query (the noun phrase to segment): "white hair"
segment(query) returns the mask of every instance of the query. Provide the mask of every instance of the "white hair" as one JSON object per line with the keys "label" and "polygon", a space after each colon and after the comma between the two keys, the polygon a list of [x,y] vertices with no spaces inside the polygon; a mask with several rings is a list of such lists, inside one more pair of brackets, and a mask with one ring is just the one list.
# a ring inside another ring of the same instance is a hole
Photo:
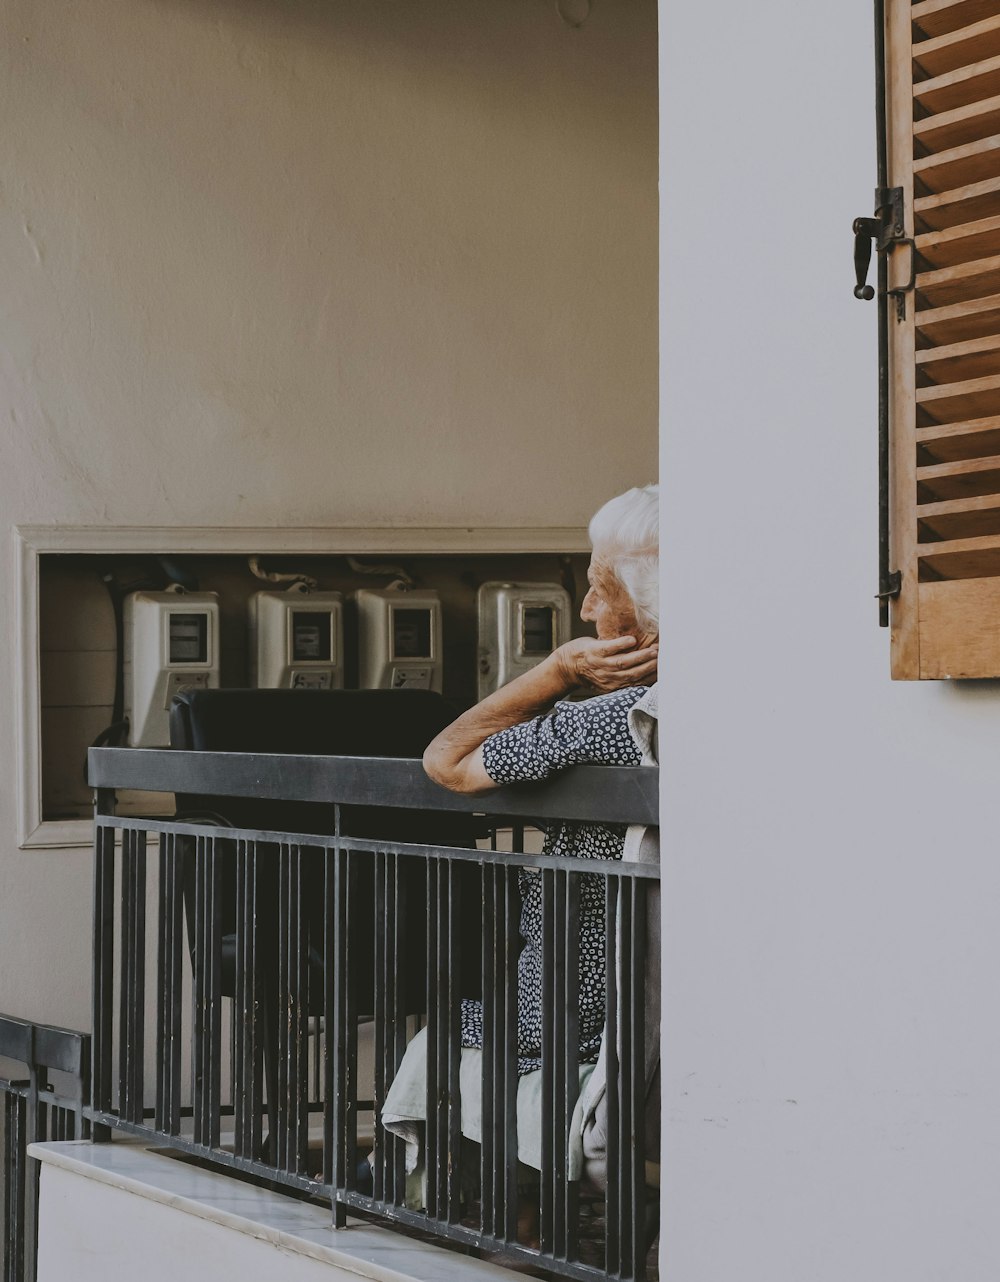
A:
{"label": "white hair", "polygon": [[589,526],[589,535],[595,556],[606,564],[628,594],[635,608],[637,623],[647,631],[659,632],[659,486],[655,484],[634,488],[608,501],[593,517]]}

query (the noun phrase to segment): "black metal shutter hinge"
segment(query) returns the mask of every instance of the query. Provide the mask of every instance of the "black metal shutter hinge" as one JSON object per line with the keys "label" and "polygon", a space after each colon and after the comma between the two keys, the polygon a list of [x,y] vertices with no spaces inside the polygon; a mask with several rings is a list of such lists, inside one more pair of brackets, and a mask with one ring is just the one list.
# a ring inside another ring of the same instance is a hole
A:
{"label": "black metal shutter hinge", "polygon": [[[890,624],[889,602],[901,595],[902,572],[890,569],[890,526],[889,373],[888,300],[894,298],[897,323],[905,319],[907,294],[915,289],[917,255],[914,240],[906,236],[903,188],[878,186],[875,193],[875,217],[857,219],[853,222],[856,283],[854,294],[857,299],[872,300],[877,290],[867,284],[873,242],[878,256],[878,579],[879,624],[885,628]],[[888,256],[899,245],[910,249],[910,270],[908,282],[902,287],[888,288]],[[884,147],[880,145],[879,155],[880,178],[885,168]],[[879,138],[884,140],[884,121],[880,113]]]}
{"label": "black metal shutter hinge", "polygon": [[905,296],[915,288],[917,254],[914,239],[905,235],[903,192],[901,187],[890,188],[878,187],[875,192],[875,216],[871,218],[860,217],[854,220],[854,261],[856,277],[854,297],[868,301],[875,297],[875,289],[866,283],[870,262],[873,241],[877,253],[886,257],[896,248],[906,246],[910,251],[910,272],[906,285],[887,289],[886,295],[895,299],[897,322],[905,319]]}

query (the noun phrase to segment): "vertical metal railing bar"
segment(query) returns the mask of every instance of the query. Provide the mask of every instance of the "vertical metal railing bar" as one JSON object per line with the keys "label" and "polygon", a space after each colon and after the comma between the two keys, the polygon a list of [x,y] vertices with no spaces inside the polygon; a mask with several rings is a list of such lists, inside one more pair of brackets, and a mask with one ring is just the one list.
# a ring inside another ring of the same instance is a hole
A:
{"label": "vertical metal railing bar", "polygon": [[436,1135],[436,1159],[433,1169],[435,1188],[436,1218],[447,1223],[449,1208],[448,1204],[449,1142],[448,1047],[449,1015],[447,1001],[448,914],[447,899],[448,867],[439,859],[436,863],[437,881],[434,908],[436,919],[435,995],[436,1007],[434,1048],[436,1062],[436,1076],[437,1090],[432,1117]]}
{"label": "vertical metal railing bar", "polygon": [[277,1097],[276,1130],[277,1164],[282,1169],[288,1169],[289,1130],[293,1123],[288,1111],[290,1064],[289,1044],[290,1000],[290,941],[292,905],[290,901],[291,891],[290,879],[291,875],[289,848],[282,842],[277,849],[278,883],[277,934],[277,973],[276,1006],[271,1034],[277,1061]]}
{"label": "vertical metal railing bar", "polygon": [[352,948],[351,930],[352,914],[356,901],[356,871],[352,854],[342,843],[338,809],[335,851],[333,968],[334,975],[333,1030],[332,1132],[333,1142],[334,1223],[337,1228],[346,1226],[346,1206],[335,1197],[338,1192],[355,1192],[357,1185],[357,1035],[356,986],[351,960]]}
{"label": "vertical metal railing bar", "polygon": [[292,849],[292,864],[296,907],[295,922],[295,951],[292,959],[294,982],[291,992],[294,1019],[292,1023],[295,1070],[294,1090],[289,1105],[296,1118],[295,1136],[296,1144],[292,1156],[294,1170],[306,1172],[308,1161],[309,1047],[309,992],[310,966],[309,955],[311,944],[305,905],[304,867],[309,855],[309,849],[296,844]]}
{"label": "vertical metal railing bar", "polygon": [[132,1023],[133,1004],[132,979],[134,909],[134,831],[126,830],[122,835],[120,938],[119,953],[120,965],[119,1014],[118,1101],[119,1113],[126,1120],[132,1121],[132,1105],[130,1085],[132,1068],[131,1059],[134,1042]]}
{"label": "vertical metal railing bar", "polygon": [[[302,1171],[309,1171],[312,1165],[309,1155],[310,1138],[309,1131],[312,1101],[319,1102],[318,1072],[316,1066],[319,1053],[319,1021],[312,1013],[321,996],[321,985],[316,963],[321,959],[321,942],[314,938],[312,920],[307,904],[315,883],[314,878],[321,854],[321,848],[305,846],[299,850],[300,936],[302,942],[300,959],[301,1001],[300,1082],[299,1112],[301,1121],[302,1159]],[[310,874],[307,885],[306,876],[307,868]]]}
{"label": "vertical metal railing bar", "polygon": [[27,1102],[23,1095],[5,1092],[5,1169],[7,1173],[5,1216],[5,1282],[22,1282],[24,1274],[25,1232],[26,1156]]}
{"label": "vertical metal railing bar", "polygon": [[462,1174],[461,1152],[462,1148],[461,1116],[462,1112],[460,1070],[461,1066],[460,976],[463,960],[460,955],[459,928],[461,909],[459,882],[456,863],[447,859],[444,863],[447,943],[443,987],[445,1008],[443,1014],[446,1021],[446,1056],[447,1088],[446,1112],[447,1128],[447,1220],[449,1224],[458,1223],[462,1216],[461,1182]]}
{"label": "vertical metal railing bar", "polygon": [[[497,960],[500,955],[498,925],[501,916],[497,911],[499,874],[496,865],[482,864],[480,869],[482,913],[481,988],[482,1036],[481,1067],[481,1107],[482,1129],[480,1156],[480,1228],[483,1234],[496,1235],[494,1173],[496,1162],[494,1139],[495,1127],[495,1098],[497,1039],[496,1034]],[[495,828],[492,833],[492,848],[496,848]]]}
{"label": "vertical metal railing bar", "polygon": [[[401,978],[401,967],[404,963],[403,926],[406,910],[404,883],[401,879],[401,858],[395,854],[390,857],[389,899],[391,914],[391,926],[387,933],[391,940],[390,966],[392,978],[392,997],[389,1007],[392,1031],[389,1081],[394,1079],[402,1060],[406,1046],[406,1022],[407,1012],[404,1008]],[[391,1200],[394,1205],[404,1205],[406,1196],[405,1143],[393,1134],[388,1141],[392,1175]]]}
{"label": "vertical metal railing bar", "polygon": [[[110,1113],[112,1105],[114,968],[114,935],[115,829],[101,823],[102,818],[112,815],[115,805],[114,791],[100,788],[95,794],[94,913],[93,957],[93,1033],[92,1046],[93,1066],[91,1076],[94,1108],[100,1113]],[[110,1138],[110,1129],[101,1124],[94,1129],[94,1139],[104,1141]]]}
{"label": "vertical metal railing bar", "polygon": [[134,950],[132,968],[132,999],[136,1010],[131,1023],[135,1043],[132,1056],[132,1078],[130,1083],[133,1106],[132,1120],[141,1124],[144,1120],[146,985],[145,977],[146,943],[147,837],[146,831],[139,830],[134,833],[134,882],[132,944]]}
{"label": "vertical metal railing bar", "polygon": [[[311,1103],[322,1103],[322,1057],[321,1052],[322,1030],[322,1021],[320,1015],[312,1014],[310,1024],[310,1057]],[[314,992],[313,984],[310,980],[310,995]]]}
{"label": "vertical metal railing bar", "polygon": [[566,1192],[568,1181],[567,1153],[568,1131],[567,1106],[570,1073],[576,1073],[578,1053],[575,1047],[566,1048],[566,1028],[570,1013],[567,1005],[566,872],[558,871],[553,874],[554,891],[553,936],[553,1001],[555,1016],[553,1023],[553,1092],[552,1105],[553,1127],[553,1188],[551,1214],[552,1253],[558,1258],[564,1258],[566,1253]]}
{"label": "vertical metal railing bar", "polygon": [[555,1135],[557,1120],[554,1097],[556,1088],[554,1047],[557,1043],[557,1024],[560,1014],[556,997],[558,986],[555,970],[556,954],[555,916],[555,872],[547,868],[539,874],[542,896],[542,981],[541,1004],[541,1124],[540,1241],[542,1253],[551,1254],[553,1247],[553,1209],[555,1197],[555,1172],[556,1154]]}
{"label": "vertical metal railing bar", "polygon": [[23,1271],[25,1282],[34,1282],[37,1270],[38,1222],[40,1184],[40,1164],[26,1155],[28,1146],[47,1137],[48,1113],[46,1106],[39,1098],[40,1088],[45,1085],[44,1078],[39,1076],[45,1072],[35,1061],[33,1049],[33,1061],[30,1065],[28,1093],[26,1101],[24,1136],[20,1156],[23,1167]]}
{"label": "vertical metal railing bar", "polygon": [[252,933],[250,918],[253,911],[253,895],[247,885],[250,860],[245,839],[237,839],[235,854],[235,909],[234,1000],[232,1060],[233,1112],[233,1145],[236,1156],[254,1156],[251,1090],[253,1031],[257,1023],[257,1013],[253,1000],[253,969],[247,967],[247,936]]}
{"label": "vertical metal railing bar", "polygon": [[[324,850],[323,863],[324,928],[323,933],[323,1012],[325,1031],[323,1047],[323,1180],[329,1186],[339,1183],[337,1133],[338,1120],[336,1106],[338,1087],[337,1057],[339,1042],[337,986],[339,967],[337,948],[338,903],[336,886],[339,864],[339,848],[329,846]],[[335,1219],[344,1211],[334,1198],[333,1206]]]}
{"label": "vertical metal railing bar", "polygon": [[358,858],[356,852],[348,850],[345,856],[345,903],[344,930],[346,966],[345,971],[345,1015],[344,1022],[345,1056],[344,1108],[345,1128],[344,1142],[345,1152],[345,1188],[353,1193],[357,1190],[358,1089],[357,1055],[358,1033],[357,973],[353,960],[358,946],[356,932],[362,925],[357,919],[359,902],[358,887]]}
{"label": "vertical metal railing bar", "polygon": [[629,973],[629,1016],[630,1032],[626,1071],[631,1083],[631,1146],[629,1150],[629,1168],[626,1175],[631,1185],[631,1219],[625,1223],[631,1239],[632,1273],[637,1282],[642,1282],[646,1275],[645,1260],[645,1168],[646,1146],[645,1123],[646,1060],[645,1049],[645,983],[647,886],[640,878],[629,882],[629,946],[622,945],[622,968]]}
{"label": "vertical metal railing bar", "polygon": [[282,848],[283,868],[284,908],[286,913],[284,983],[280,986],[285,1003],[282,1021],[284,1031],[285,1089],[282,1098],[285,1120],[284,1169],[295,1174],[306,1169],[308,1134],[308,951],[309,945],[307,924],[303,910],[303,849],[296,843]]}
{"label": "vertical metal railing bar", "polygon": [[605,898],[606,941],[605,956],[605,1026],[604,1037],[606,1081],[607,1137],[605,1215],[605,1272],[612,1277],[621,1277],[621,1262],[619,1233],[620,1215],[619,1165],[620,1155],[620,1127],[618,1039],[617,934],[615,927],[618,901],[619,879],[609,873],[606,877]]}
{"label": "vertical metal railing bar", "polygon": [[375,1201],[397,1205],[405,1201],[405,1148],[397,1137],[386,1131],[379,1121],[385,1099],[405,1049],[405,1014],[402,1008],[402,987],[400,974],[401,928],[399,857],[393,853],[378,851],[374,857],[374,1067],[373,1118],[374,1122],[373,1195]]}
{"label": "vertical metal railing bar", "polygon": [[567,870],[558,874],[564,880],[562,949],[564,957],[564,989],[562,1005],[565,1011],[561,1056],[566,1077],[563,1122],[563,1159],[562,1238],[557,1227],[556,1250],[559,1257],[569,1261],[577,1258],[579,1218],[579,1182],[569,1180],[570,1129],[580,1089],[579,1058],[580,1035],[579,1022],[580,897],[581,880]]}
{"label": "vertical metal railing bar", "polygon": [[171,943],[169,990],[169,1093],[165,1100],[169,1134],[179,1134],[181,1127],[183,1024],[184,907],[183,896],[184,852],[179,849],[175,835],[169,847],[170,916],[169,921]]}
{"label": "vertical metal railing bar", "polygon": [[22,1282],[24,1270],[24,1174],[26,1137],[23,1133],[27,1103],[23,1096],[10,1091],[4,1093],[4,1169],[6,1174],[4,1208],[4,1282]]}
{"label": "vertical metal railing bar", "polygon": [[386,1016],[389,962],[388,957],[389,944],[387,855],[379,850],[373,857],[374,894],[373,905],[374,919],[372,924],[374,1003],[374,1071],[373,1094],[374,1115],[376,1120],[373,1149],[373,1197],[378,1203],[386,1200],[386,1131],[378,1122],[385,1099],[387,1047],[389,1032]]}
{"label": "vertical metal railing bar", "polygon": [[140,1125],[144,1119],[145,964],[146,864],[146,832],[132,829],[126,836],[131,839],[123,843],[122,880],[123,907],[121,961],[122,969],[121,986],[126,1009],[122,1010],[121,1025],[124,1037],[121,1060],[123,1078],[120,1088],[120,1109],[125,1119]]}
{"label": "vertical metal railing bar", "polygon": [[221,1070],[221,915],[222,909],[221,862],[215,837],[196,837],[195,918],[193,1075],[194,1099],[194,1141],[209,1148],[217,1148],[220,1142]]}
{"label": "vertical metal railing bar", "polygon": [[502,1067],[504,1167],[500,1174],[503,1184],[501,1203],[503,1211],[503,1238],[509,1242],[517,1240],[517,1213],[518,1150],[517,1129],[518,1065],[518,962],[520,953],[518,871],[513,865],[502,868],[504,888],[504,962],[502,1043],[503,1057]]}
{"label": "vertical metal railing bar", "polygon": [[132,921],[132,1003],[136,1010],[132,1017],[132,1036],[135,1041],[131,1053],[132,1070],[129,1092],[132,1098],[131,1122],[144,1123],[146,1068],[145,1060],[146,1038],[146,833],[140,830],[133,833],[132,859],[136,862],[133,870]]}
{"label": "vertical metal railing bar", "polygon": [[427,920],[426,953],[427,1066],[426,1071],[425,1150],[426,1209],[430,1218],[440,1218],[437,1174],[440,1158],[438,1118],[439,1104],[438,1060],[437,1045],[439,1032],[438,981],[438,942],[439,860],[428,859],[426,875],[426,910]]}
{"label": "vertical metal railing bar", "polygon": [[209,841],[206,853],[206,876],[209,917],[207,983],[208,1017],[207,1021],[208,1043],[208,1088],[206,1100],[208,1109],[208,1128],[205,1142],[213,1148],[219,1147],[221,1140],[221,1064],[222,1040],[222,860],[217,841],[214,837]]}
{"label": "vertical metal railing bar", "polygon": [[163,834],[160,843],[159,868],[159,922],[157,992],[155,1127],[169,1136],[179,1133],[180,1121],[182,916],[181,855],[177,848],[176,834]]}
{"label": "vertical metal railing bar", "polygon": [[[636,1265],[634,1236],[631,1230],[635,1209],[635,1186],[632,1172],[636,1154],[643,1138],[635,1133],[636,1092],[632,1066],[619,1050],[617,1058],[620,1083],[620,1132],[618,1144],[620,1159],[614,1169],[619,1172],[618,1222],[617,1233],[620,1255],[619,1272],[623,1278],[634,1278]],[[634,882],[626,878],[620,881],[617,926],[618,965],[616,977],[619,995],[619,1011],[620,1047],[624,1050],[632,1045],[634,1024],[632,955],[632,941],[634,925]]]}
{"label": "vertical metal railing bar", "polygon": [[238,840],[236,848],[236,913],[234,1027],[234,1063],[233,1067],[235,1150],[239,1156],[256,1157],[262,1149],[262,1122],[261,1049],[259,1041],[260,1019],[260,989],[258,973],[258,896],[257,891],[258,869],[256,841]]}
{"label": "vertical metal railing bar", "polygon": [[205,982],[207,934],[204,877],[204,856],[205,838],[198,836],[194,844],[194,938],[192,952],[192,1030],[191,1047],[192,1065],[191,1074],[194,1141],[198,1143],[204,1142],[205,1126],[204,1114],[205,1074],[205,1038],[206,986]]}

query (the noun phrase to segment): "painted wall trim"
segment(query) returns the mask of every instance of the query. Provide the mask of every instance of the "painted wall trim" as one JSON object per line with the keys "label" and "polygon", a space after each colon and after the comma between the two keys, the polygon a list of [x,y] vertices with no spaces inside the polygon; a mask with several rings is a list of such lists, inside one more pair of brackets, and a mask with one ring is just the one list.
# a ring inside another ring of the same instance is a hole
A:
{"label": "painted wall trim", "polygon": [[268,555],[305,552],[311,555],[366,554],[571,554],[590,550],[586,530],[581,527],[203,527],[45,526],[23,525],[14,528],[14,581],[17,595],[15,637],[16,737],[15,741],[17,840],[19,849],[55,849],[85,847],[91,844],[91,826],[88,820],[42,821],[40,666],[39,641],[39,556],[48,553],[137,553]]}
{"label": "painted wall trim", "polygon": [[51,552],[80,553],[120,552],[137,553],[279,554],[286,553],[308,553],[314,555],[359,554],[396,552],[409,555],[519,553],[531,554],[588,552],[590,546],[585,527],[234,527],[200,527],[36,526],[22,525],[15,532],[20,541],[38,553]]}

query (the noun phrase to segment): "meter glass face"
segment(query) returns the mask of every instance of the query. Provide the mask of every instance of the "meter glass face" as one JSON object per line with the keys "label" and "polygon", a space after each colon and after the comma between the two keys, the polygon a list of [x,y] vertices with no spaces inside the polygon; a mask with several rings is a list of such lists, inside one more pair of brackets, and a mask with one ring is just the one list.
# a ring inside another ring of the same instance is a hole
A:
{"label": "meter glass face", "polygon": [[295,611],[292,615],[292,661],[297,663],[310,661],[327,662],[331,661],[331,613],[318,611],[302,612]]}
{"label": "meter glass face", "polygon": [[397,659],[405,658],[431,659],[431,611],[427,609],[392,609],[393,637],[393,657]]}
{"label": "meter glass face", "polygon": [[169,616],[169,664],[205,663],[208,658],[208,615],[203,613],[187,613],[171,612]]}
{"label": "meter glass face", "polygon": [[554,647],[554,610],[550,607],[524,607],[522,611],[522,650],[525,655],[548,655]]}

